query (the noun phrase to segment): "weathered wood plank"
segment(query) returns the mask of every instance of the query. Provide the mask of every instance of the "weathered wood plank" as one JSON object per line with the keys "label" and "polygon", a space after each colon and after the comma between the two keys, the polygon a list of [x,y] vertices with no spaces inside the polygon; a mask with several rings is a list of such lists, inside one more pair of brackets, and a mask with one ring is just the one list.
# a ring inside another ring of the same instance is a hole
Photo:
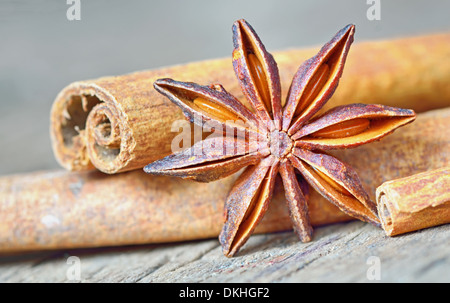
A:
{"label": "weathered wood plank", "polygon": [[[77,256],[80,261],[80,279],[72,282],[372,282],[450,282],[450,224],[392,238],[387,237],[382,230],[362,222],[354,221],[317,228],[313,242],[300,244],[292,232],[286,232],[252,236],[237,257],[227,258],[223,256],[218,241],[214,239],[181,243],[111,248],[103,248],[45,252],[19,256],[0,256],[0,282],[71,282],[68,278],[73,271],[73,263],[66,264],[70,256]],[[379,261],[379,271],[376,267],[372,260]],[[378,272],[380,280],[371,280]]]}

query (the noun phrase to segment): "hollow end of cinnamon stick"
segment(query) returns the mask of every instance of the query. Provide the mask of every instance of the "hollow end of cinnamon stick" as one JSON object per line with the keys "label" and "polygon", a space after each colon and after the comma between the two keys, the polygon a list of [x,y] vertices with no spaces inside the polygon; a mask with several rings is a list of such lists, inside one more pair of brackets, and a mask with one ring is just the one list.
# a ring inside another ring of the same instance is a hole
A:
{"label": "hollow end of cinnamon stick", "polygon": [[377,195],[378,213],[379,216],[382,226],[388,236],[393,234],[393,230],[392,213],[390,209],[392,206],[389,200],[386,196],[384,192],[382,192],[378,197]]}
{"label": "hollow end of cinnamon stick", "polygon": [[50,132],[54,154],[59,163],[65,168],[72,171],[90,170],[95,168],[109,174],[141,168],[147,164],[169,154],[171,150],[171,141],[176,134],[170,131],[170,123],[183,118],[177,110],[166,105],[160,99],[149,102],[148,91],[151,82],[143,74],[140,81],[136,79],[132,80],[132,76],[104,78],[93,81],[76,82],[69,85],[59,93],[52,107]]}
{"label": "hollow end of cinnamon stick", "polygon": [[383,228],[388,236],[393,236],[448,223],[450,223],[450,167],[445,167],[386,182],[377,188],[376,192],[376,196],[379,215]]}

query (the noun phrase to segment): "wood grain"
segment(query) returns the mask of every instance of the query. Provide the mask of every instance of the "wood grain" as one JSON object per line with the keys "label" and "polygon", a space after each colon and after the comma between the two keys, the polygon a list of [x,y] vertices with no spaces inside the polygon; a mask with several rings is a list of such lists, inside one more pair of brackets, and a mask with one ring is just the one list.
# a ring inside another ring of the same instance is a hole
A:
{"label": "wood grain", "polygon": [[[0,282],[118,282],[129,283],[168,282],[312,282],[370,282],[450,282],[450,253],[448,243],[450,235],[450,225],[446,225],[392,238],[387,237],[382,230],[358,221],[344,223],[318,228],[316,240],[309,243],[299,243],[294,232],[286,232],[257,235],[250,238],[247,246],[234,258],[227,258],[223,256],[219,242],[215,240],[194,241],[174,244],[145,245],[116,248],[105,248],[70,250],[62,250],[11,257],[0,257]],[[69,256],[77,256],[80,261],[80,280],[69,280],[67,274],[73,264],[67,263]],[[379,262],[379,281],[373,273],[374,262]]]}

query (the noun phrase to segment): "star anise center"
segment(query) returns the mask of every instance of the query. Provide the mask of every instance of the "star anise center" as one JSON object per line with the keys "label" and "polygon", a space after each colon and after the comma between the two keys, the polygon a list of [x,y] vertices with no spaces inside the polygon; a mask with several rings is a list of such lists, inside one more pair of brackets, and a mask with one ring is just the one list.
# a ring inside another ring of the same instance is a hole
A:
{"label": "star anise center", "polygon": [[271,154],[276,157],[280,159],[284,159],[290,154],[292,150],[294,145],[294,141],[291,138],[286,132],[282,131],[274,130],[268,134],[269,144]]}

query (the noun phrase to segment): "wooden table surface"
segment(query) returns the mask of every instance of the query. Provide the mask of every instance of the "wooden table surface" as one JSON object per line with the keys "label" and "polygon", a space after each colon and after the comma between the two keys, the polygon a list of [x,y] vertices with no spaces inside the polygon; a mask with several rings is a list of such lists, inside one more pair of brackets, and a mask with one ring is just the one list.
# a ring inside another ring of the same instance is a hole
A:
{"label": "wooden table surface", "polygon": [[[204,240],[180,243],[69,250],[30,253],[18,256],[0,256],[0,282],[7,282],[450,282],[450,224],[392,238],[385,236],[383,231],[370,225],[357,221],[353,221],[317,228],[313,242],[299,243],[293,232],[284,232],[252,236],[237,256],[232,258],[224,257],[217,239]],[[78,276],[75,268],[79,263]]]}
{"label": "wooden table surface", "polygon": [[[236,2],[225,5],[216,4],[201,10],[192,9],[199,2],[178,3],[178,11],[168,2],[137,1],[132,8],[118,1],[98,2],[82,1],[81,21],[69,21],[65,18],[68,7],[65,1],[55,4],[50,1],[31,1],[27,2],[1,1],[0,6],[0,93],[0,175],[58,168],[51,151],[48,131],[50,107],[56,94],[70,82],[109,75],[118,75],[138,70],[216,57],[231,55],[231,22],[244,16],[257,28],[271,50],[319,43],[333,34],[335,30],[350,22],[357,23],[357,40],[416,34],[450,29],[448,14],[450,6],[448,2],[433,6],[421,1],[410,1],[407,6],[402,3],[383,2],[381,21],[369,21],[366,16],[367,4],[347,5],[345,14],[337,14],[343,8],[332,1],[323,1],[318,4],[292,3],[290,9],[255,3],[236,12]],[[216,239],[178,243],[34,252],[25,254],[0,256],[0,282],[262,282],[450,282],[450,224],[391,238],[385,236],[383,230],[357,221],[315,228],[314,242],[299,243],[292,231],[252,236],[236,258],[225,258]],[[329,22],[325,24],[314,15],[319,9]],[[271,26],[265,21],[269,17],[278,19]],[[285,28],[296,28],[295,35],[290,31]],[[188,47],[194,40],[197,47]],[[218,39],[216,43],[211,43],[211,38]],[[313,28],[317,36],[311,35]],[[184,13],[191,8],[191,14]]]}

